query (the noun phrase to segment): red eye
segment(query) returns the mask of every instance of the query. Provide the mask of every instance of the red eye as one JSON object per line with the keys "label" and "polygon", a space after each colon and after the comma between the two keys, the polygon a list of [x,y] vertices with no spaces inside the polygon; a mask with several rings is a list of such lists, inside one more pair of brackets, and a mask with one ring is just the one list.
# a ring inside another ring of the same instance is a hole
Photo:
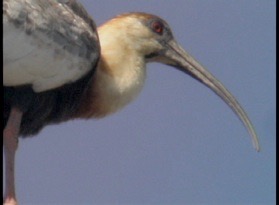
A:
{"label": "red eye", "polygon": [[164,29],[164,25],[160,22],[158,21],[156,21],[152,23],[152,28],[154,32],[160,35],[162,34]]}

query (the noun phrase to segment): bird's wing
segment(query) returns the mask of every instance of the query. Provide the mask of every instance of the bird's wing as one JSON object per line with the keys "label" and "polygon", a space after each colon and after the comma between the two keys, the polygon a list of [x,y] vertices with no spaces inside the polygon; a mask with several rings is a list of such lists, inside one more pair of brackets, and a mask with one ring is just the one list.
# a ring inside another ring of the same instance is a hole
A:
{"label": "bird's wing", "polygon": [[83,7],[75,0],[3,0],[3,56],[4,60],[3,67],[3,86],[18,86],[30,84],[36,92],[39,92],[59,87],[65,84],[76,81],[90,71],[95,66],[100,54],[100,49],[97,31],[95,24]]}

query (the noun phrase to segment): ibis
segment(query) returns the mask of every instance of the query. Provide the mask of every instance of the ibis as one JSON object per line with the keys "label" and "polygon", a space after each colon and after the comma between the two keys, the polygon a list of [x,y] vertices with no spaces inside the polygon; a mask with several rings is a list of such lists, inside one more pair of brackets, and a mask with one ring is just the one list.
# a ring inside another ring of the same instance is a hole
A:
{"label": "ibis", "polygon": [[167,22],[155,15],[139,12],[134,12],[118,15],[97,28],[93,20],[81,4],[75,0],[3,0],[3,74],[4,106],[3,113],[4,123],[3,136],[6,174],[5,183],[4,204],[17,204],[15,188],[14,165],[15,155],[18,144],[18,137],[24,138],[36,135],[46,125],[53,124],[75,119],[101,118],[116,112],[132,101],[139,93],[143,87],[146,75],[146,64],[150,62],[156,62],[168,65],[189,75],[209,88],[223,100],[237,115],[249,132],[255,149],[259,151],[259,145],[256,133],[246,113],[230,92],[214,76],[192,57],[177,43]]}

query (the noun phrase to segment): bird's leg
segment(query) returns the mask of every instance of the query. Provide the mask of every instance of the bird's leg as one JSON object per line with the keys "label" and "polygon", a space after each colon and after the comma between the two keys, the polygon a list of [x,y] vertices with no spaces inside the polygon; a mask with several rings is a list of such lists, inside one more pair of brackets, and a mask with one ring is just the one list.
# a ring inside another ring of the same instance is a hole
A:
{"label": "bird's leg", "polygon": [[22,116],[23,113],[19,109],[14,107],[11,110],[8,121],[5,128],[3,132],[3,140],[5,159],[5,192],[3,205],[17,205],[15,190],[14,163],[15,165],[15,155],[18,144],[18,135],[19,133]]}

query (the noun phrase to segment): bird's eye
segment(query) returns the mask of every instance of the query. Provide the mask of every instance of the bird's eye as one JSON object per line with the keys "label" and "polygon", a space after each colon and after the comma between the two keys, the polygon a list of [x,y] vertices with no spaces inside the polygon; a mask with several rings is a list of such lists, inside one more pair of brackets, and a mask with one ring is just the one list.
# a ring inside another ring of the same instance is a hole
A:
{"label": "bird's eye", "polygon": [[151,26],[153,31],[156,33],[160,35],[162,35],[164,30],[164,26],[162,22],[158,21],[154,21]]}

